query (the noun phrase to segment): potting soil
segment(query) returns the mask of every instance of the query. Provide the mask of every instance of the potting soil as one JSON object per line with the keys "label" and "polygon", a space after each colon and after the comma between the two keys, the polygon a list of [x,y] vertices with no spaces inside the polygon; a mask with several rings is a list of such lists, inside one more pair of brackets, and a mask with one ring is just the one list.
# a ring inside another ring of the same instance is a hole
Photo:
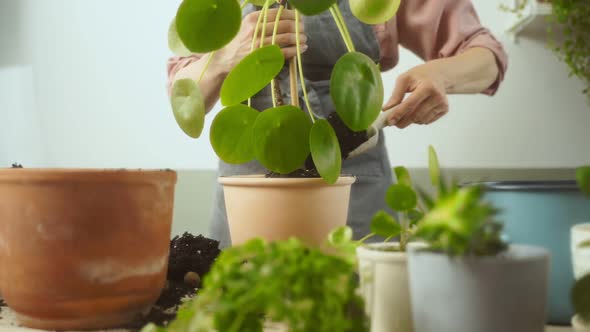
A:
{"label": "potting soil", "polygon": [[[189,233],[185,233],[181,236],[177,236],[172,239],[170,246],[170,252],[166,285],[159,299],[147,315],[140,318],[124,327],[128,329],[140,329],[149,323],[154,323],[160,326],[165,326],[175,318],[178,307],[184,301],[196,295],[200,286],[200,282],[209,270],[220,253],[219,242],[205,237],[201,235],[195,237]],[[192,278],[187,278],[187,282],[185,282],[185,277],[189,272]]]}
{"label": "potting soil", "polygon": [[336,112],[332,112],[327,119],[332,126],[335,132],[337,137],[340,144],[342,159],[347,159],[349,154],[359,146],[364,143],[368,140],[367,131],[356,132],[347,127],[346,125],[337,114]]}

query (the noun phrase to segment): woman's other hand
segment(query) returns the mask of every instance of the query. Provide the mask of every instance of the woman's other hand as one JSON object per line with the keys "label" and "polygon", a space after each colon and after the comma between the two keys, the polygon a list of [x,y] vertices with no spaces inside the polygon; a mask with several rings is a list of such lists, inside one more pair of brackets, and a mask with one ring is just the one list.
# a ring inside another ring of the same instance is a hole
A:
{"label": "woman's other hand", "polygon": [[[224,65],[228,73],[232,69],[245,57],[251,52],[252,42],[253,36],[261,11],[257,11],[251,13],[244,17],[239,33],[229,44],[219,51],[219,55],[216,56],[218,65]],[[276,44],[280,46],[285,57],[288,60],[296,56],[296,42],[295,11],[291,10],[283,10],[278,24],[278,28],[276,38]],[[272,41],[272,36],[278,9],[274,8],[268,10],[267,24],[265,30],[264,45],[270,45]],[[304,30],[304,26],[301,21],[299,29],[300,35],[299,39],[302,53],[307,49],[307,37]],[[262,20],[258,30],[258,36],[255,44],[255,48],[260,47],[260,35],[262,32]]]}

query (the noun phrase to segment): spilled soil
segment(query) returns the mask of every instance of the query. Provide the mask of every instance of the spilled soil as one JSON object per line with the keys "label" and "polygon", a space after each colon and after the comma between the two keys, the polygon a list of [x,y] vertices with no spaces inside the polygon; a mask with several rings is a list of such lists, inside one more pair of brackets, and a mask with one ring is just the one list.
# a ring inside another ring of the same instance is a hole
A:
{"label": "spilled soil", "polygon": [[23,168],[23,167],[22,165],[17,163],[13,163],[11,167],[12,168]]}
{"label": "spilled soil", "polygon": [[201,235],[195,236],[189,233],[185,233],[181,236],[177,236],[172,239],[170,246],[170,252],[167,276],[167,283],[160,297],[150,311],[146,316],[139,317],[133,322],[123,327],[129,329],[138,330],[149,323],[154,323],[160,326],[165,326],[175,318],[178,307],[183,301],[191,298],[196,295],[201,284],[202,279],[210,269],[213,264],[220,253],[219,242],[205,237]]}

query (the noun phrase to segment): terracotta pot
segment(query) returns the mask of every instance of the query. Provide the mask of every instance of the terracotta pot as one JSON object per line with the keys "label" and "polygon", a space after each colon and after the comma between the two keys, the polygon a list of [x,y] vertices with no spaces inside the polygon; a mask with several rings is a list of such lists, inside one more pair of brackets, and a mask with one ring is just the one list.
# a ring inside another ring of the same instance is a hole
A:
{"label": "terracotta pot", "polygon": [[150,307],[157,299],[165,283],[171,231],[176,173],[171,171],[83,170],[60,170],[8,169],[0,171],[0,284],[5,301],[15,311],[20,322],[28,327],[52,330],[80,330],[110,328],[129,322],[140,312]]}
{"label": "terracotta pot", "polygon": [[232,245],[240,245],[254,238],[262,238],[270,241],[285,240],[295,236],[309,245],[321,246],[331,231],[336,227],[345,225],[347,221],[351,186],[355,181],[355,177],[341,177],[335,185],[330,185],[318,178],[267,178],[261,176],[252,176],[220,177],[219,181],[223,186]]}

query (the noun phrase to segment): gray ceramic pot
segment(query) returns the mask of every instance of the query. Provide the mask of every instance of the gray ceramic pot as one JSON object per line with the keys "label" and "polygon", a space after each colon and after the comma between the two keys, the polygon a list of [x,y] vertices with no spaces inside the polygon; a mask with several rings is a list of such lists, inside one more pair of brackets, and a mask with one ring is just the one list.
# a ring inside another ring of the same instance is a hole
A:
{"label": "gray ceramic pot", "polygon": [[514,245],[504,254],[493,257],[461,257],[451,258],[443,254],[417,250],[410,250],[408,263],[413,317],[415,332],[543,332],[546,320],[549,274],[549,252],[539,247]]}

